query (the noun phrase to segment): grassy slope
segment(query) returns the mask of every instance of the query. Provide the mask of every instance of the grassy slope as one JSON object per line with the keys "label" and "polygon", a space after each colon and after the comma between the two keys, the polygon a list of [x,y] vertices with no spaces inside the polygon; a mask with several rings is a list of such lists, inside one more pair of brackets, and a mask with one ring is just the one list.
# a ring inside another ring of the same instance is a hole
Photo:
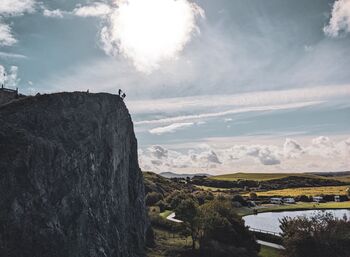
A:
{"label": "grassy slope", "polygon": [[261,249],[259,255],[261,257],[280,257],[281,255],[281,251],[278,250],[270,247],[265,246],[261,246]]}
{"label": "grassy slope", "polygon": [[[332,209],[350,209],[350,201],[346,201],[348,202],[334,202],[322,203],[318,204],[313,202],[307,203],[305,203],[299,202],[295,204],[285,205],[275,205],[271,204],[265,205],[261,208],[256,209],[259,213],[268,212],[294,211],[301,210],[320,210],[325,209],[323,210]],[[253,214],[253,209],[251,208],[244,207],[240,208],[236,208],[236,213],[240,216],[244,216]]]}
{"label": "grassy slope", "polygon": [[233,174],[220,175],[216,176],[210,177],[210,179],[219,180],[229,181],[244,180],[269,181],[267,180],[279,179],[292,176],[309,178],[324,179],[328,179],[325,177],[319,176],[311,174],[295,173],[235,173]]}
{"label": "grassy slope", "polygon": [[169,210],[167,210],[159,214],[161,217],[166,218],[173,212]]}
{"label": "grassy slope", "polygon": [[348,193],[346,191],[349,186],[326,186],[322,187],[308,187],[296,188],[292,188],[277,190],[273,190],[267,191],[257,192],[258,196],[279,196],[283,197],[290,196],[294,197],[300,195],[315,196],[323,194],[344,195]]}
{"label": "grassy slope", "polygon": [[344,176],[342,177],[336,177],[337,180],[344,182],[349,182],[350,185],[350,176]]}

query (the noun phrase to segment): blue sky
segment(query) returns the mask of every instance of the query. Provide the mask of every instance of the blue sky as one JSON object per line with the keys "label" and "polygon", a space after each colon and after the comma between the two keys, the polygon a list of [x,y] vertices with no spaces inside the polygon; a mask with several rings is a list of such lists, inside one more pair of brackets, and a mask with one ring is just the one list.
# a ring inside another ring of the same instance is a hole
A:
{"label": "blue sky", "polygon": [[25,0],[0,0],[0,68],[6,72],[6,84],[10,87],[19,87],[20,91],[26,93],[85,90],[116,93],[120,87],[127,93],[126,102],[132,115],[139,144],[140,165],[143,169],[157,171],[226,173],[239,171],[258,172],[294,172],[350,170],[350,0],[329,1],[279,0],[199,0],[195,1],[179,0],[134,0],[94,1],[53,0],[47,1]]}

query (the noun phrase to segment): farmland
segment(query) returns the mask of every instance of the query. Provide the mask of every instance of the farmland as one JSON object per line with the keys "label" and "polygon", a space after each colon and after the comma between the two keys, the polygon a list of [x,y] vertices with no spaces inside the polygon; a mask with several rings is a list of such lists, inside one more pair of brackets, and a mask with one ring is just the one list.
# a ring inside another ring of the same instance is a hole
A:
{"label": "farmland", "polygon": [[326,186],[322,187],[308,187],[294,188],[290,188],[278,190],[273,190],[258,192],[257,193],[258,196],[263,196],[267,197],[278,196],[285,197],[289,196],[293,197],[301,195],[311,196],[326,195],[346,195],[348,191],[346,191],[349,186]]}
{"label": "farmland", "polygon": [[318,179],[326,179],[326,177],[318,176],[318,175],[299,173],[236,173],[232,174],[229,174],[210,177],[210,179],[214,180],[229,181],[245,180],[264,181],[273,180],[286,178],[289,177],[300,177]]}

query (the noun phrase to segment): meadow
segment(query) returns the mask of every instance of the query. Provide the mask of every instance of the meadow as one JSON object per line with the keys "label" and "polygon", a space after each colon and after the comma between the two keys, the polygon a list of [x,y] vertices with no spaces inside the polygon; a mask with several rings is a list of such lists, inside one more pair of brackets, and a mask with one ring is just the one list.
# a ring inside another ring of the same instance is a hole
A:
{"label": "meadow", "polygon": [[[322,179],[326,179],[326,177],[311,174],[299,173],[236,173],[232,174],[228,174],[209,177],[213,180],[230,181],[244,180],[265,181],[278,179],[281,179],[289,177],[302,177],[307,178]],[[349,179],[350,181],[350,176]]]}
{"label": "meadow", "polygon": [[256,192],[258,196],[270,197],[275,196],[287,197],[288,196],[294,197],[302,195],[310,196],[327,195],[346,195],[347,191],[346,190],[350,187],[348,186],[326,186],[322,187],[308,187],[296,188],[292,188],[277,190],[272,190],[266,191]]}

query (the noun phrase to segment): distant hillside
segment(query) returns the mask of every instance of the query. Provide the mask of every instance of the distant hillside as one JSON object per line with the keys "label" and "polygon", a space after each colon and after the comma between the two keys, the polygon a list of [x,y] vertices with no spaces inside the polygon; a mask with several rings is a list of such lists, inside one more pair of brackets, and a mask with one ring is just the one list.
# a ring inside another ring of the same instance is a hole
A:
{"label": "distant hillside", "polygon": [[145,192],[146,194],[150,192],[156,192],[161,194],[164,196],[174,191],[175,190],[182,190],[187,188],[190,187],[189,185],[178,183],[159,175],[152,172],[143,172],[144,181],[145,187]]}
{"label": "distant hillside", "polygon": [[311,174],[325,177],[350,177],[350,171],[340,171],[336,172],[312,172],[307,174]]}
{"label": "distant hillside", "polygon": [[281,179],[289,177],[299,177],[303,178],[320,179],[326,179],[326,177],[324,177],[312,174],[300,173],[236,173],[232,174],[228,174],[209,177],[213,180],[230,181],[246,180],[263,181],[267,181],[272,180]]}
{"label": "distant hillside", "polygon": [[212,175],[204,173],[188,174],[179,174],[171,172],[163,172],[158,175],[160,175],[166,178],[186,178],[188,177],[193,178],[195,176],[205,176],[209,177],[212,176]]}

